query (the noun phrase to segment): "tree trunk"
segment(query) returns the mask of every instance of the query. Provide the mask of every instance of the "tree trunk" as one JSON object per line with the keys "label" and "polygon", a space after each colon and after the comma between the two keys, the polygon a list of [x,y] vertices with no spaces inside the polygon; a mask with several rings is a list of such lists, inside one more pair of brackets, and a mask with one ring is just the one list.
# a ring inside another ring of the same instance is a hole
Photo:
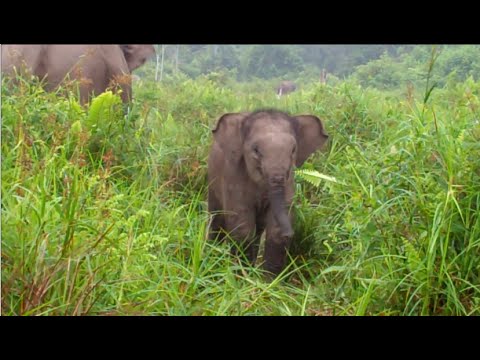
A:
{"label": "tree trunk", "polygon": [[155,78],[155,82],[159,81],[158,80],[159,64],[160,59],[160,55],[157,51],[156,56],[156,61]]}
{"label": "tree trunk", "polygon": [[165,45],[162,45],[162,49],[161,62],[160,77],[160,81],[162,81],[163,77],[164,61],[165,46],[166,47]]}
{"label": "tree trunk", "polygon": [[175,74],[178,70],[179,56],[179,46],[181,45],[176,45],[175,63]]}

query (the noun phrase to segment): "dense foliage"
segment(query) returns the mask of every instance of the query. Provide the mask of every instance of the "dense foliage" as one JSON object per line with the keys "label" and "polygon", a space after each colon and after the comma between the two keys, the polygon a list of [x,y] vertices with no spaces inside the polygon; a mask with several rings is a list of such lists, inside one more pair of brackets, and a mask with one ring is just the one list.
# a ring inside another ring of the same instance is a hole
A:
{"label": "dense foliage", "polygon": [[[159,55],[163,53],[165,74],[183,73],[187,76],[195,78],[203,74],[214,72],[227,74],[237,81],[250,81],[256,78],[265,79],[286,79],[297,80],[304,84],[318,81],[323,68],[334,78],[344,78],[353,77],[359,80],[363,86],[370,86],[382,89],[391,89],[409,82],[422,83],[427,72],[426,65],[431,57],[432,46],[394,45],[227,45],[157,45]],[[463,81],[471,76],[478,81],[480,74],[480,64],[477,59],[480,55],[480,45],[436,45],[434,50],[439,54],[433,74],[434,80],[442,87],[448,80]],[[139,70],[143,74],[154,72],[155,65]]]}

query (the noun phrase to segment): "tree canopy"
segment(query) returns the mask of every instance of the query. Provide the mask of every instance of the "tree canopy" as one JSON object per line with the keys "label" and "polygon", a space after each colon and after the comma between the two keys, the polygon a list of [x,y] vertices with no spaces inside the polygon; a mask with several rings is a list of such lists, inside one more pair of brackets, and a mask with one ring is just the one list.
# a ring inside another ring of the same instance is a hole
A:
{"label": "tree canopy", "polygon": [[[186,76],[194,78],[214,72],[226,73],[238,81],[249,81],[256,78],[266,80],[280,78],[306,81],[318,81],[321,71],[325,70],[331,75],[339,78],[354,77],[363,85],[385,89],[395,87],[402,83],[423,80],[432,51],[432,46],[426,45],[214,45],[158,45],[159,50],[163,46],[165,74],[181,73]],[[434,80],[440,85],[444,84],[448,78],[462,81],[471,76],[475,81],[480,77],[480,45],[436,45],[439,55],[432,74]],[[143,72],[149,72],[146,67]]]}

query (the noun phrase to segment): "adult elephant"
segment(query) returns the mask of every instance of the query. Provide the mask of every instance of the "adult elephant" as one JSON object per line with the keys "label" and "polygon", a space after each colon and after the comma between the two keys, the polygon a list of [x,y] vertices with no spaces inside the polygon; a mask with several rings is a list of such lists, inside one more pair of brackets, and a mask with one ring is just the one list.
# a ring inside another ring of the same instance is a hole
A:
{"label": "adult elephant", "polygon": [[156,53],[153,45],[137,45],[130,44],[126,45],[2,45],[2,72],[6,75],[12,75],[16,72],[22,75],[29,73],[45,80],[45,90],[52,91],[67,80],[79,80],[80,100],[82,104],[88,103],[90,95],[97,95],[109,88],[115,89],[119,87],[122,91],[121,96],[123,102],[130,102],[132,97],[131,80],[131,72],[142,65]]}
{"label": "adult elephant", "polygon": [[277,96],[280,98],[283,94],[287,94],[292,92],[296,90],[297,87],[295,83],[291,81],[284,81],[280,83],[280,84],[277,88]]}
{"label": "adult elephant", "polygon": [[213,133],[214,139],[208,159],[208,210],[213,215],[209,238],[224,237],[226,231],[236,243],[232,249],[235,254],[238,246],[245,253],[251,263],[255,262],[262,233],[266,229],[266,237],[264,257],[264,268],[275,276],[284,269],[287,251],[293,238],[292,215],[288,213],[294,197],[294,166],[301,166],[309,156],[324,145],[328,138],[322,122],[318,117],[311,115],[292,116],[278,110],[260,110],[252,113],[231,113],[223,115],[218,121]]}

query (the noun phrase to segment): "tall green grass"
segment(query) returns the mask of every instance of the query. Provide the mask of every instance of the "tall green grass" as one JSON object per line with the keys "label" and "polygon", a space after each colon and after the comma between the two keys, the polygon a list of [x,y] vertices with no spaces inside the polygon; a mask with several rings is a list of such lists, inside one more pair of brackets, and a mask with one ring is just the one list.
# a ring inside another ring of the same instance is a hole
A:
{"label": "tall green grass", "polygon": [[[115,97],[105,93],[89,108],[80,107],[74,97],[66,98],[42,91],[36,83],[22,82],[14,88],[2,83],[2,314],[7,315],[436,315],[480,315],[480,169],[479,84],[469,80],[431,91],[429,98],[364,89],[353,82],[311,86],[277,100],[273,90],[240,87],[224,87],[207,78],[157,84],[145,81],[134,89],[135,99],[131,113],[125,116]],[[271,283],[265,282],[259,269],[242,267],[240,262],[230,257],[228,245],[205,241],[209,217],[206,210],[206,161],[214,122],[222,113],[272,106],[293,113],[313,113],[324,119],[331,140],[325,150],[311,158],[302,168],[335,177],[337,182],[323,180],[314,185],[297,173],[295,240],[290,263],[282,277]]]}

